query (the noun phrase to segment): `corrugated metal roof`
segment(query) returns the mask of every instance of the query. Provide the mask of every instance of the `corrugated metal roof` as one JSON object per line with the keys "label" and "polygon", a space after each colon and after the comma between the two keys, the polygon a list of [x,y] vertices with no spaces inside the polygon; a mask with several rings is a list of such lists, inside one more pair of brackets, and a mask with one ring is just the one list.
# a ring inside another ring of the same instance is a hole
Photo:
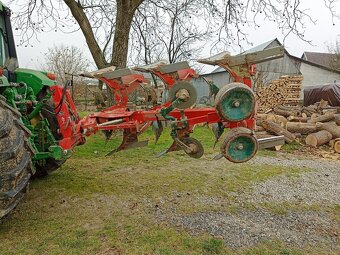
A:
{"label": "corrugated metal roof", "polygon": [[276,39],[273,39],[269,41],[256,46],[241,53],[238,55],[242,55],[252,53],[259,51],[261,51],[265,49],[272,43],[275,41],[276,41],[280,44],[281,44],[278,40],[278,39],[274,38]]}

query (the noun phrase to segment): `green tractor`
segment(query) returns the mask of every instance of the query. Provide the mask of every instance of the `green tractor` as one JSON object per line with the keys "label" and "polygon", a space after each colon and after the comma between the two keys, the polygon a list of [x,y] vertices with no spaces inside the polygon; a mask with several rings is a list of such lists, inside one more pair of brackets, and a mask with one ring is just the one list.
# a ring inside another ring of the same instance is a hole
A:
{"label": "green tractor", "polygon": [[55,113],[55,108],[59,106],[59,111],[64,111],[70,124],[79,121],[79,117],[69,109],[75,106],[62,104],[56,106],[51,97],[53,91],[57,91],[63,97],[68,96],[65,90],[61,87],[57,85],[54,75],[46,72],[28,69],[18,68],[18,63],[14,39],[10,19],[11,11],[0,2],[0,219],[5,216],[14,209],[26,191],[29,181],[32,176],[44,176],[61,166],[66,159],[69,152],[61,147],[60,143],[63,137],[63,133],[60,127],[62,120],[58,120]]}

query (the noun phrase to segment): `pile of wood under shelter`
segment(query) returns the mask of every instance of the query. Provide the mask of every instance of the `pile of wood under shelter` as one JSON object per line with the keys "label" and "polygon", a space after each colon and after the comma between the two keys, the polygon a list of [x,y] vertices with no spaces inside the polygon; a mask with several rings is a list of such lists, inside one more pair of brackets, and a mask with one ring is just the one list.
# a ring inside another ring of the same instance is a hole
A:
{"label": "pile of wood under shelter", "polygon": [[300,101],[301,93],[301,89],[303,77],[301,76],[281,76],[280,78],[272,81],[267,85],[259,88],[257,88],[256,96],[257,95],[258,112],[265,112],[279,105],[285,105],[294,106],[299,105]]}

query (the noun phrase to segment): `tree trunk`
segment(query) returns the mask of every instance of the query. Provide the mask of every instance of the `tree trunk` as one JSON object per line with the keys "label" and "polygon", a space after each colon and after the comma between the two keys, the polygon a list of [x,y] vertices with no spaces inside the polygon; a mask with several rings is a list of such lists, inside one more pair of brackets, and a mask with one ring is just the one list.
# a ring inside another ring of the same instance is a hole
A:
{"label": "tree trunk", "polygon": [[286,127],[287,130],[292,133],[299,133],[303,134],[303,135],[312,133],[317,132],[317,128],[315,124],[308,123],[292,122],[287,122]]}
{"label": "tree trunk", "polygon": [[338,126],[334,124],[326,123],[322,123],[318,122],[317,124],[316,122],[316,127],[320,130],[325,130],[331,133],[334,139],[335,138],[340,138],[340,126]]}
{"label": "tree trunk", "polygon": [[316,133],[310,134],[306,137],[306,144],[315,147],[317,147],[327,143],[332,139],[332,134],[325,130],[323,130]]}
{"label": "tree trunk", "polygon": [[79,25],[86,40],[86,42],[88,46],[92,56],[98,69],[104,68],[105,67],[107,63],[104,56],[102,51],[98,44],[94,34],[90,23],[80,3],[76,1],[72,0],[64,0],[65,3],[69,8],[73,16],[76,20]]}
{"label": "tree trunk", "polygon": [[127,63],[128,51],[128,45],[130,29],[134,13],[134,11],[130,10],[126,10],[126,5],[125,1],[117,1],[116,27],[115,31],[112,51],[112,55],[111,64],[115,66],[118,69],[125,68]]}
{"label": "tree trunk", "polygon": [[291,133],[283,128],[278,124],[277,124],[272,121],[263,121],[261,125],[269,132],[278,135],[283,135],[286,142],[289,143],[293,142],[295,140],[295,136]]}
{"label": "tree trunk", "polygon": [[[126,67],[127,63],[129,38],[130,30],[135,12],[138,7],[142,2],[142,0],[116,0],[117,5],[116,20],[116,25],[112,50],[111,64],[115,66],[118,70]],[[114,105],[114,95],[110,89],[108,92],[108,101],[109,105]]]}

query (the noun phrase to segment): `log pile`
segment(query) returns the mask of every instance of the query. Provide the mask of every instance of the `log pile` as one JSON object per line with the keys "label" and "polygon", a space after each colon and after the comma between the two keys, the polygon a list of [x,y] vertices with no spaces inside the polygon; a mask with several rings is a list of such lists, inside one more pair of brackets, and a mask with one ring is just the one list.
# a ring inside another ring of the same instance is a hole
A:
{"label": "log pile", "polygon": [[258,112],[264,113],[278,105],[298,106],[300,99],[301,89],[303,77],[301,76],[281,76],[279,79],[271,81],[269,85],[258,88],[257,92]]}
{"label": "log pile", "polygon": [[288,106],[278,105],[269,112],[267,113],[257,114],[257,118],[256,122],[257,126],[256,130],[260,136],[273,135],[283,135],[287,144],[291,143],[294,141],[304,145],[316,148],[322,146],[329,146],[335,153],[340,153],[340,107],[330,107],[324,100],[308,107],[298,106]]}

